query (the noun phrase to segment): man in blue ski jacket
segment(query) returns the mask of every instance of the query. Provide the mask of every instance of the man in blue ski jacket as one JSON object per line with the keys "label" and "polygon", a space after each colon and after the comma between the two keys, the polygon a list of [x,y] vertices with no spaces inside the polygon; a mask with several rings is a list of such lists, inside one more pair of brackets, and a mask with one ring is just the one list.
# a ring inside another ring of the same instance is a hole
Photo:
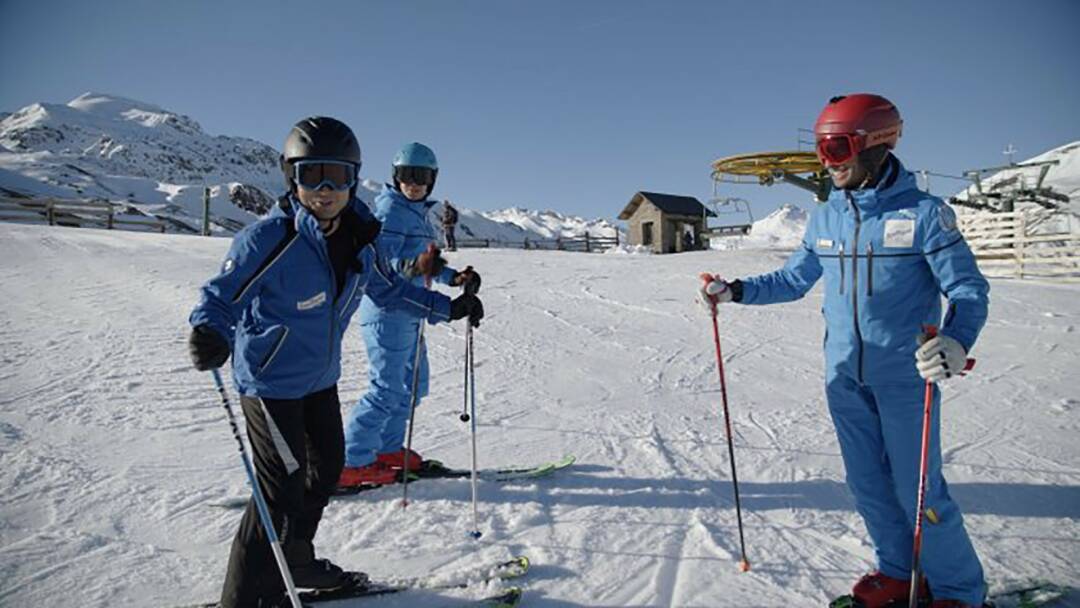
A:
{"label": "man in blue ski jacket", "polygon": [[[701,287],[701,296],[711,307],[719,303],[767,304],[799,300],[824,275],[826,394],[846,469],[848,485],[876,549],[877,570],[856,582],[852,594],[868,608],[907,603],[912,565],[914,525],[920,470],[924,380],[935,382],[959,375],[987,317],[989,287],[959,230],[953,210],[937,198],[917,189],[915,177],[890,152],[899,138],[902,124],[896,106],[878,95],[859,94],[831,99],[816,122],[817,153],[836,186],[827,202],[812,212],[800,247],[779,271],[727,283],[718,277]],[[936,608],[982,606],[986,592],[982,567],[966,532],[960,511],[950,496],[941,470],[939,394],[935,389],[927,483],[924,537],[920,560]],[[923,326],[940,324],[940,332],[933,338],[923,334]],[[941,294],[949,300],[943,322]]]}
{"label": "man in blue ski jacket", "polygon": [[[342,337],[363,295],[383,304],[393,303],[433,322],[483,315],[479,299],[467,294],[455,300],[417,286],[392,271],[373,246],[381,225],[354,195],[361,161],[359,144],[349,127],[330,117],[312,117],[296,123],[287,138],[281,160],[289,190],[266,217],[238,232],[218,275],[201,287],[201,300],[191,314],[190,354],[197,370],[221,368],[231,354],[234,383],[240,393],[256,474],[296,587],[331,588],[366,581],[361,573],[349,573],[325,559],[315,559],[313,541],[324,509],[335,488],[344,460],[342,422],[337,391]],[[220,606],[227,608],[288,606],[265,531],[261,527],[255,504],[250,502],[232,545]]]}
{"label": "man in blue ski jacket", "polygon": [[[407,455],[403,443],[412,405],[428,394],[428,363],[421,330],[425,317],[414,309],[392,303],[388,305],[364,296],[360,309],[361,329],[369,360],[369,388],[350,414],[346,427],[346,462],[338,485],[344,488],[393,482],[406,464],[411,471],[422,467],[422,456],[414,451]],[[419,143],[409,143],[399,151],[393,161],[393,183],[386,185],[376,199],[374,214],[384,224],[378,240],[379,251],[397,269],[426,251],[434,251],[436,233],[427,216],[436,201],[429,199],[438,174],[437,158],[431,148]],[[466,293],[475,293],[480,287],[480,276],[469,267],[459,273],[437,257],[439,267],[432,277],[442,284],[466,287]],[[424,277],[417,276],[412,279],[418,286],[424,283]]]}

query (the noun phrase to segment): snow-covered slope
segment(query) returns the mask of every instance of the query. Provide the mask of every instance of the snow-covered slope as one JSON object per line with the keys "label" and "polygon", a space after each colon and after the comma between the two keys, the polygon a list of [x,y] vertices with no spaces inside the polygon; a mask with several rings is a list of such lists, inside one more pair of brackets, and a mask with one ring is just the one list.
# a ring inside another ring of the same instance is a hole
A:
{"label": "snow-covered slope", "polygon": [[715,250],[754,249],[793,249],[799,246],[810,214],[805,210],[791,204],[785,204],[765,217],[754,222],[748,235],[710,239],[710,247]]}
{"label": "snow-covered slope", "polygon": [[[170,218],[193,227],[200,225],[203,186],[212,187],[211,212],[226,230],[248,222],[268,208],[281,181],[277,163],[278,154],[272,147],[246,138],[207,135],[193,119],[150,104],[110,95],[87,93],[65,104],[35,103],[0,120],[0,190],[19,195],[45,195],[103,199],[128,203],[142,212]],[[7,179],[12,172],[28,179],[16,180]]]}
{"label": "snow-covered slope", "polygon": [[[479,465],[534,462],[574,452],[580,461],[565,473],[539,481],[479,486],[482,540],[472,541],[469,483],[463,480],[424,481],[411,486],[409,509],[401,510],[399,486],[332,501],[315,543],[326,557],[384,578],[424,571],[453,572],[481,559],[525,553],[534,559],[534,571],[524,580],[528,607],[604,606],[783,607],[821,606],[872,567],[873,553],[844,485],[843,468],[822,393],[820,287],[798,302],[768,307],[724,306],[721,326],[750,569],[740,574],[735,517],[710,324],[694,300],[698,273],[707,270],[737,276],[773,270],[786,256],[772,251],[696,252],[675,256],[593,256],[562,252],[469,249],[449,255],[455,265],[473,264],[484,276],[485,322],[475,335]],[[229,240],[0,224],[0,344],[0,604],[7,606],[165,607],[213,599],[220,590],[228,548],[241,514],[211,505],[248,492],[234,442],[209,377],[191,370],[185,348],[186,320],[199,284],[219,268]],[[993,280],[991,316],[974,354],[980,361],[973,375],[945,384],[942,412],[945,471],[992,584],[1026,576],[1074,585],[1080,535],[1080,405],[1075,386],[1080,343],[1080,287]],[[430,326],[431,394],[418,409],[415,448],[457,466],[469,463],[469,426],[460,423],[463,339],[461,325]],[[346,339],[341,395],[347,409],[362,394],[368,365],[355,327]],[[379,607],[452,606],[484,590],[421,593],[374,601]],[[356,601],[341,608],[364,608],[373,602]]]}

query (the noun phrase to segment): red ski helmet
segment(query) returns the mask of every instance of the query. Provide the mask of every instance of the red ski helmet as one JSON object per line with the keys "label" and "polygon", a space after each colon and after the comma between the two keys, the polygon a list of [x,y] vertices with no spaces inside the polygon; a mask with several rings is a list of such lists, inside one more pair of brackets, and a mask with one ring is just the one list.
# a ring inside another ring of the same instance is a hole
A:
{"label": "red ski helmet", "polygon": [[814,127],[817,154],[822,163],[828,166],[846,162],[868,148],[883,144],[889,149],[894,149],[902,131],[902,121],[896,106],[882,96],[861,93],[832,98],[819,115]]}

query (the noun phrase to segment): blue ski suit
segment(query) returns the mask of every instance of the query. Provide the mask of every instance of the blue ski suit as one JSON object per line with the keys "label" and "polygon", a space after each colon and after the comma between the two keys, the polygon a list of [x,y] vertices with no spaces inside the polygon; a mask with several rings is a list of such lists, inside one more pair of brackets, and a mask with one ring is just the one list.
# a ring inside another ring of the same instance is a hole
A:
{"label": "blue ski suit", "polygon": [[[917,189],[915,178],[890,154],[877,187],[856,191],[837,190],[811,215],[800,247],[779,271],[741,280],[741,304],[766,304],[792,301],[803,297],[823,274],[826,279],[823,312],[825,322],[826,396],[845,464],[848,486],[875,546],[879,571],[897,579],[909,579],[919,478],[924,386],[914,364],[922,325],[942,322],[941,294],[948,299],[948,308],[939,333],[955,338],[969,353],[987,317],[989,286],[958,229],[954,211],[939,199]],[[957,600],[981,606],[986,593],[982,568],[964,527],[961,512],[951,498],[941,470],[939,392],[934,391],[921,565],[935,598]]]}
{"label": "blue ski suit", "polygon": [[[361,330],[368,357],[369,388],[350,413],[345,429],[346,451],[346,467],[364,466],[375,461],[377,454],[395,452],[402,449],[411,406],[414,369],[418,345],[420,349],[417,401],[428,394],[429,371],[425,344],[418,341],[420,327],[425,318],[413,308],[393,303],[387,303],[365,296],[360,305]],[[388,183],[376,198],[374,214],[384,224],[376,243],[379,251],[394,269],[400,269],[403,263],[413,259],[435,241],[435,232],[426,216],[436,201],[411,201]],[[450,284],[457,272],[448,266],[435,278],[439,283]],[[412,279],[418,287],[424,284],[424,277],[416,277]],[[427,317],[430,323],[448,318],[440,319]]]}
{"label": "blue ski suit", "polygon": [[[357,263],[349,269],[341,293],[334,297],[337,290],[324,236],[315,217],[291,197],[273,208],[268,216],[242,229],[235,237],[220,273],[201,288],[201,300],[188,319],[192,326],[207,324],[230,342],[234,382],[241,395],[280,399],[296,399],[335,385],[339,379],[341,342],[350,320],[363,298],[397,306],[419,317],[442,321],[449,318],[449,297],[413,284],[392,271],[387,260],[382,259],[371,242],[357,253]],[[373,216],[364,203],[354,198],[345,213],[356,213],[364,222]]]}

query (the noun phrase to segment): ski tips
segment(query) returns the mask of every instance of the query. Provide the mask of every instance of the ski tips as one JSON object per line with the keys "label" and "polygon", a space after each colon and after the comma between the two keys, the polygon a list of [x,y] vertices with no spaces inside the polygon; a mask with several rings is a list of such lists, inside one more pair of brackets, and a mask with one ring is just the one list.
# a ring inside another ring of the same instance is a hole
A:
{"label": "ski tips", "polygon": [[739,568],[741,572],[748,572],[750,569],[750,564],[745,558],[739,561]]}

